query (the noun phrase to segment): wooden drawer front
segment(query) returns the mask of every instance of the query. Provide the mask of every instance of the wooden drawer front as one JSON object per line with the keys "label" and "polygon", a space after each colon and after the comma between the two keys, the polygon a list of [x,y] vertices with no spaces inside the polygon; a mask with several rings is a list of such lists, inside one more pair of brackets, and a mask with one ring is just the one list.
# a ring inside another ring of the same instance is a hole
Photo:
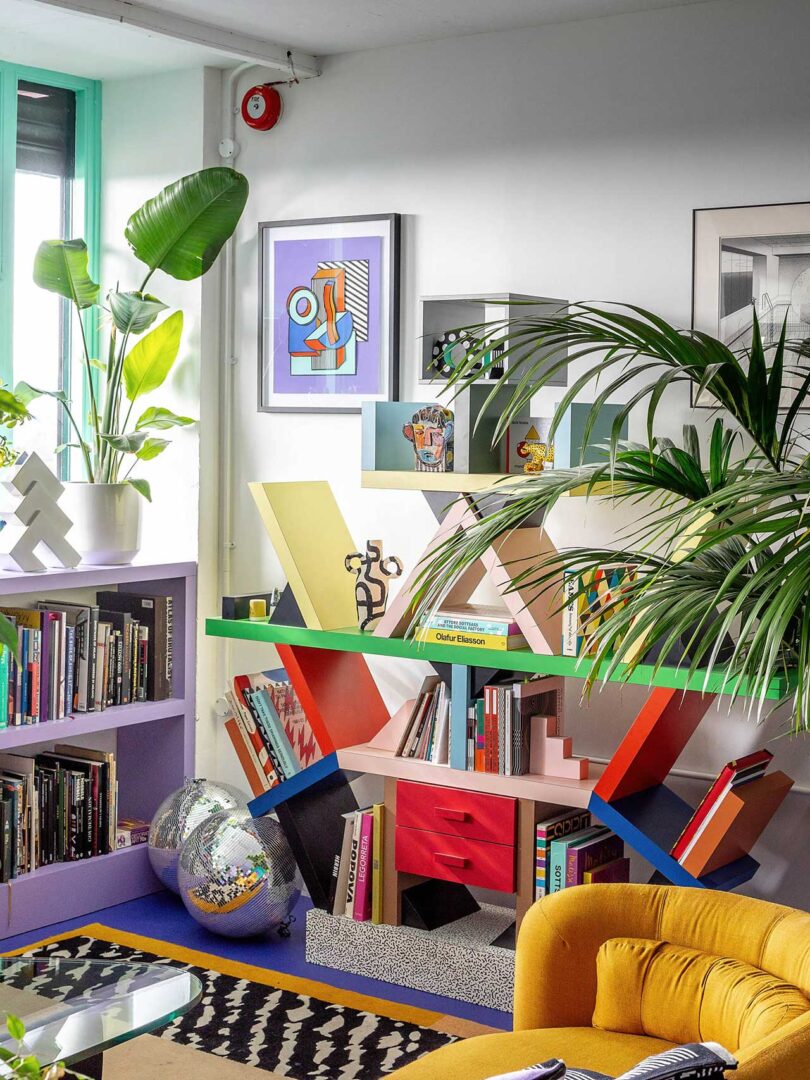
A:
{"label": "wooden drawer front", "polygon": [[398,826],[396,830],[395,859],[397,871],[407,873],[507,892],[515,892],[515,849],[511,846],[490,843],[423,830],[403,828]]}
{"label": "wooden drawer front", "polygon": [[499,844],[514,845],[515,839],[517,800],[512,798],[400,780],[397,785],[397,824],[403,827],[443,833]]}

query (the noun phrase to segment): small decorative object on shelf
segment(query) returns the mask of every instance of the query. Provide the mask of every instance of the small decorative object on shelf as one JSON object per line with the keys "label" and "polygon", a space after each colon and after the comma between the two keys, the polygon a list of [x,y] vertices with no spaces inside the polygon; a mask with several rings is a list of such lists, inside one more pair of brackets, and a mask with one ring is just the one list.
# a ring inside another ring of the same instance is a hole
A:
{"label": "small decorative object on shelf", "polygon": [[221,603],[222,619],[248,619],[251,613],[250,604],[256,600],[263,600],[266,606],[267,615],[271,614],[273,610],[278,603],[281,595],[278,587],[269,592],[256,592],[235,596],[223,596]]}
{"label": "small decorative object on shelf", "polygon": [[386,611],[389,585],[389,579],[399,577],[403,571],[402,561],[396,556],[382,557],[382,540],[366,541],[366,553],[358,552],[347,555],[345,561],[346,570],[356,575],[355,594],[359,629],[373,631]]}
{"label": "small decorative object on shelf", "polygon": [[197,778],[187,779],[183,787],[174,792],[163,801],[154,815],[149,832],[149,857],[153,870],[163,885],[175,892],[179,892],[177,873],[180,850],[183,842],[199,824],[220,811],[237,812],[247,812],[247,798],[241,791],[227,784]]}
{"label": "small decorative object on shelf", "polygon": [[272,817],[251,818],[248,814],[234,813],[226,810],[209,817],[198,825],[185,840],[180,853],[178,875],[180,895],[190,915],[204,928],[227,937],[246,937],[268,934],[274,930],[287,937],[286,925],[301,893],[301,882],[295,859],[280,824]]}
{"label": "small decorative object on shelf", "polygon": [[[432,350],[432,367],[439,376],[447,379],[465,358],[472,347],[472,340],[459,331],[448,331],[438,335],[434,340]],[[503,349],[493,349],[492,353],[486,353],[472,368],[476,371],[488,370],[488,377],[495,379],[503,375],[503,367],[497,364],[497,358]]]}
{"label": "small decorative object on shelf", "polygon": [[414,414],[410,423],[403,426],[403,435],[413,444],[415,459],[414,469],[418,472],[452,472],[454,467],[454,430],[453,413],[439,404],[419,408]]}
{"label": "small decorative object on shelf", "polygon": [[511,473],[533,474],[554,468],[554,445],[549,439],[549,431],[552,421],[550,417],[518,419],[509,426],[506,445],[507,471]]}
{"label": "small decorative object on shelf", "polygon": [[0,474],[0,482],[17,502],[12,508],[0,512],[0,519],[4,523],[0,535],[0,569],[36,572],[45,570],[48,565],[72,568],[80,563],[80,555],[65,538],[73,523],[58,505],[58,501],[64,490],[63,485],[36,453],[22,454],[15,464]]}

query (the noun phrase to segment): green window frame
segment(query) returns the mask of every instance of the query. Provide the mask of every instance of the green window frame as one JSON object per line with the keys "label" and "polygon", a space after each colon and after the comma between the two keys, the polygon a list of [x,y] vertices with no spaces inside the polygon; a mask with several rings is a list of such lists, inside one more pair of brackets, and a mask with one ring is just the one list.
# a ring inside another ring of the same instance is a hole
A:
{"label": "green window frame", "polygon": [[[20,81],[34,82],[75,92],[75,172],[73,194],[74,206],[82,208],[82,227],[80,231],[88,245],[91,276],[98,282],[100,271],[101,190],[101,82],[0,60],[0,379],[6,385],[13,385],[14,229],[14,199],[17,146],[17,90]],[[98,355],[98,309],[91,309],[83,314],[85,332],[94,355]],[[89,392],[83,380],[81,387],[82,399],[81,415],[87,417],[89,409]],[[60,455],[63,478],[67,478],[70,454]],[[78,390],[68,371],[62,371],[63,384]]]}

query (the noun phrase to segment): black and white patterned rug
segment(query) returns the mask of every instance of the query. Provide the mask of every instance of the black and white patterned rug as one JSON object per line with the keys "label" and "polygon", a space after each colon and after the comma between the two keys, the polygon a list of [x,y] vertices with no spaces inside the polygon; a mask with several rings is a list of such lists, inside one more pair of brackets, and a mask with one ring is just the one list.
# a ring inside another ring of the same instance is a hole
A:
{"label": "black and white patterned rug", "polygon": [[[428,1028],[229,975],[88,936],[76,936],[34,949],[26,956],[167,964],[192,971],[204,985],[201,1000],[192,1010],[157,1031],[156,1035],[202,1051],[297,1080],[372,1080],[454,1040],[450,1035]],[[73,997],[117,978],[114,968],[106,982],[103,970],[91,965],[72,974],[69,987],[64,976],[38,976],[35,984],[27,979],[25,988],[56,1000]]]}

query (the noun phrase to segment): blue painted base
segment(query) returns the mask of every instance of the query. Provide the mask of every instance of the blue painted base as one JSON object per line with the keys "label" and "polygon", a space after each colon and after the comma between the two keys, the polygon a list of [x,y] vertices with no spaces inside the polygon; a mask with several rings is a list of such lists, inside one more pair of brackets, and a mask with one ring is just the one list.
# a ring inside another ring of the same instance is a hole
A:
{"label": "blue painted base", "polygon": [[334,751],[269,790],[258,796],[248,803],[248,809],[254,818],[260,817],[272,811],[281,803],[304,791],[339,770],[337,755]]}
{"label": "blue painted base", "polygon": [[751,880],[760,865],[749,855],[699,878],[688,872],[669,853],[694,812],[692,807],[663,784],[609,803],[593,793],[588,808],[596,818],[615,832],[672,884],[681,886],[716,889],[728,891]]}
{"label": "blue painted base", "polygon": [[169,892],[162,892],[35,931],[0,940],[0,951],[9,952],[58,934],[95,922],[120,930],[168,942],[229,959],[325,983],[332,986],[473,1021],[506,1030],[511,1029],[511,1016],[506,1013],[399,986],[383,981],[337,971],[327,967],[307,963],[305,959],[305,933],[306,913],[312,904],[303,896],[295,910],[295,921],[288,939],[277,937],[241,940],[219,937],[199,927],[188,914],[179,898]]}

